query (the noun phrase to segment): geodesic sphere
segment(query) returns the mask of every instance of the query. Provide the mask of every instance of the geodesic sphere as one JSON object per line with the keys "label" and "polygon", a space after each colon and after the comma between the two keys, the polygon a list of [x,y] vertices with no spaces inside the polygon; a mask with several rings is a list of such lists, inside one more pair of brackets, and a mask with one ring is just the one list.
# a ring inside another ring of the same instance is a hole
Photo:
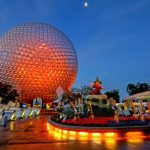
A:
{"label": "geodesic sphere", "polygon": [[20,94],[21,100],[28,102],[33,99],[37,97],[41,98],[46,102],[56,99],[56,90],[59,86],[66,90],[70,89],[76,77],[78,66],[77,60],[77,56],[73,45],[67,36],[55,27],[48,24],[38,23],[27,23],[13,28],[10,30],[0,38],[0,82],[12,85],[13,87],[17,89]]}

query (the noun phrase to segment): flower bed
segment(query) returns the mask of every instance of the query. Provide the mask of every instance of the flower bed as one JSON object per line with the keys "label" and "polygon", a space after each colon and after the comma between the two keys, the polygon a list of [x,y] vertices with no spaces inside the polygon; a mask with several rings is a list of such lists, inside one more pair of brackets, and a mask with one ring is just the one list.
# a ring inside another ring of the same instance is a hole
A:
{"label": "flower bed", "polygon": [[64,121],[61,121],[61,124],[67,125],[80,126],[87,126],[102,127],[112,127],[127,126],[132,126],[147,125],[150,123],[150,119],[146,119],[145,121],[141,121],[140,118],[136,119],[133,117],[122,117],[118,118],[120,119],[119,123],[114,122],[114,118],[112,117],[98,117],[93,119],[87,118],[82,118],[78,120],[74,121],[73,119],[68,119]]}

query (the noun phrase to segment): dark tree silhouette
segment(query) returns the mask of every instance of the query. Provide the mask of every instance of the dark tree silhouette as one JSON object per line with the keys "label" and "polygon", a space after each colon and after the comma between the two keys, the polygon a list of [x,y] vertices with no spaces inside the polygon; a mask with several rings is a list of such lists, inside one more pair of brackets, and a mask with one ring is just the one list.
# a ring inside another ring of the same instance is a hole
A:
{"label": "dark tree silhouette", "polygon": [[7,84],[4,84],[0,82],[0,97],[2,97],[2,103],[6,104],[10,101],[15,101],[16,99],[19,95],[17,92],[17,90],[12,89],[12,86]]}
{"label": "dark tree silhouette", "polygon": [[108,99],[111,98],[115,99],[118,104],[120,102],[120,98],[119,91],[118,89],[114,89],[114,90],[109,91],[105,93],[107,95]]}
{"label": "dark tree silhouette", "polygon": [[131,83],[129,83],[127,87],[127,92],[130,96],[131,95],[138,93],[138,90],[136,85]]}
{"label": "dark tree silhouette", "polygon": [[139,84],[139,88],[138,86],[139,92],[149,91],[150,89],[148,84],[146,83],[143,83]]}
{"label": "dark tree silhouette", "polygon": [[127,92],[130,96],[131,95],[143,92],[148,91],[150,90],[150,85],[149,85],[146,83],[136,83],[138,84],[129,83],[127,86]]}

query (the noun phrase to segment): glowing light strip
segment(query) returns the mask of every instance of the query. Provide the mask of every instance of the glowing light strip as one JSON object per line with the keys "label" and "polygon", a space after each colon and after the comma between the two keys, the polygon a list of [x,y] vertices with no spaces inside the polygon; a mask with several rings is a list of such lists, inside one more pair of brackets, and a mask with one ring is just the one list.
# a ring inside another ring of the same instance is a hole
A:
{"label": "glowing light strip", "polygon": [[23,111],[21,117],[22,115],[22,119],[25,115],[25,111]]}
{"label": "glowing light strip", "polygon": [[47,128],[49,133],[52,132],[53,132],[53,134],[57,135],[57,137],[59,136],[60,138],[60,135],[63,137],[73,140],[74,139],[78,139],[82,140],[80,139],[86,140],[91,139],[95,140],[99,140],[103,138],[117,138],[117,133],[113,132],[107,132],[102,134],[102,133],[97,132],[93,132],[89,131],[90,132],[84,131],[80,131],[66,130],[68,129],[64,130],[60,128],[56,127],[55,127],[51,125],[48,122],[47,124]]}
{"label": "glowing light strip", "polygon": [[[66,129],[65,130],[61,128],[56,127],[48,123],[47,124],[47,128],[49,133],[51,133],[57,138],[73,140],[77,139],[80,140],[91,140],[100,141],[105,140],[107,144],[108,143],[115,144],[116,142],[116,140],[121,139],[126,139],[128,143],[129,142],[142,142],[144,137],[145,138],[148,136],[144,136],[143,133],[144,132],[139,131],[133,132],[135,131],[130,132],[126,132],[123,137],[119,136],[119,133],[115,132],[104,132],[100,133],[102,132],[86,131],[78,131]],[[136,138],[138,139],[134,141],[131,139],[134,139]]]}
{"label": "glowing light strip", "polygon": [[33,113],[33,111],[32,109],[29,115],[29,117],[31,117]]}
{"label": "glowing light strip", "polygon": [[14,112],[10,118],[10,120],[14,120],[15,118],[14,119],[15,115],[15,114]]}

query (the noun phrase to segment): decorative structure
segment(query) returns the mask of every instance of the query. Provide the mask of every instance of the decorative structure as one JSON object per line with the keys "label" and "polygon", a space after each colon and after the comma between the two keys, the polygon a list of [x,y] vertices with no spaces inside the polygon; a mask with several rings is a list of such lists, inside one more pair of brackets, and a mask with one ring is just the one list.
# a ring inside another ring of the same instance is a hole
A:
{"label": "decorative structure", "polygon": [[55,27],[48,24],[38,23],[27,23],[13,28],[10,30],[0,38],[0,81],[4,83],[9,84],[13,86],[17,89],[20,94],[21,100],[28,102],[33,99],[37,97],[41,98],[46,102],[53,101],[56,97],[56,89],[60,86],[65,91],[70,89],[76,77],[78,67],[77,56],[73,45],[67,36]]}
{"label": "decorative structure", "polygon": [[96,95],[101,95],[100,89],[101,90],[104,88],[101,86],[102,82],[98,79],[100,78],[96,77],[96,81],[94,81],[94,83],[92,87],[93,87],[92,92],[89,94]]}

